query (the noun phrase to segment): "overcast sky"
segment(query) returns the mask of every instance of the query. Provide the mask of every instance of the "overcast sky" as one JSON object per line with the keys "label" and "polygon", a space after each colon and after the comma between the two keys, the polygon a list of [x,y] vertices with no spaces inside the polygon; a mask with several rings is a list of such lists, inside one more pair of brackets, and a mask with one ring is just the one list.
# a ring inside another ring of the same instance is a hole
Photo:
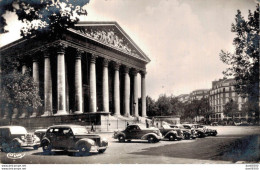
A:
{"label": "overcast sky", "polygon": [[[147,66],[147,94],[156,100],[160,94],[175,95],[185,94],[197,89],[211,88],[212,81],[223,77],[222,72],[226,67],[219,59],[219,53],[221,49],[230,51],[234,50],[232,43],[235,34],[231,32],[231,25],[234,21],[237,9],[241,9],[243,17],[247,18],[249,8],[250,10],[255,11],[256,0],[91,0],[86,6],[88,13],[88,17],[82,17],[81,20],[90,21],[116,21],[146,54],[152,60]],[[1,46],[19,38],[21,23],[18,22],[16,17],[9,13],[6,17],[10,33],[1,36],[0,41]]]}

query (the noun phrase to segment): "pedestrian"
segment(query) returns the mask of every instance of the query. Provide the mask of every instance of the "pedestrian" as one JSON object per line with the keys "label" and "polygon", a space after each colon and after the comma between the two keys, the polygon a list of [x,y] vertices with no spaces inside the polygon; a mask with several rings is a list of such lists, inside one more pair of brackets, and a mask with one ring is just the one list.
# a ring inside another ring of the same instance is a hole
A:
{"label": "pedestrian", "polygon": [[147,118],[146,121],[146,128],[149,128],[149,124]]}
{"label": "pedestrian", "polygon": [[94,132],[94,122],[92,122],[91,128],[91,132]]}

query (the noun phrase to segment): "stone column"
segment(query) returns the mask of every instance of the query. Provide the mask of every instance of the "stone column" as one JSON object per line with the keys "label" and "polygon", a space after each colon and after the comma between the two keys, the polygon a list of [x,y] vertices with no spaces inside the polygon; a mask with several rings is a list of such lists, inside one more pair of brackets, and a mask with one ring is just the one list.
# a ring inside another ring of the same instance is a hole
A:
{"label": "stone column", "polygon": [[103,62],[103,73],[102,86],[102,90],[103,100],[102,98],[103,104],[103,111],[105,112],[109,112],[109,96],[108,81],[108,64],[109,60],[108,59],[104,59]]}
{"label": "stone column", "polygon": [[146,113],[146,83],[145,78],[146,72],[141,72],[141,93],[142,107],[142,117],[146,117],[147,116]]}
{"label": "stone column", "polygon": [[24,63],[22,66],[22,74],[25,74],[27,70],[27,67]]}
{"label": "stone column", "polygon": [[65,46],[61,44],[60,44],[57,49],[57,101],[58,105],[57,110],[57,114],[55,115],[61,115],[68,114],[66,111],[66,93],[65,70]]}
{"label": "stone column", "polygon": [[119,67],[120,67],[119,63],[115,63],[114,66],[115,73],[114,74],[114,114],[116,115],[120,115],[120,93],[119,78]]}
{"label": "stone column", "polygon": [[89,106],[90,112],[95,112],[97,111],[96,94],[96,60],[97,56],[92,54],[90,62],[90,95]]}
{"label": "stone column", "polygon": [[134,69],[132,72],[133,76],[134,86],[133,94],[134,92],[133,96],[134,100],[133,101],[133,116],[137,117],[139,116],[138,111],[138,89],[137,74],[137,70]]}
{"label": "stone column", "polygon": [[129,69],[128,67],[124,67],[124,102],[123,100],[124,104],[124,116],[129,117],[130,115],[130,104],[129,106],[130,102],[130,84]]}
{"label": "stone column", "polygon": [[48,51],[44,51],[44,114],[41,116],[49,116],[53,115],[53,111],[52,96],[52,87],[51,70],[50,57]]}
{"label": "stone column", "polygon": [[84,113],[83,112],[83,105],[82,88],[82,71],[81,60],[81,56],[83,53],[83,51],[78,50],[76,51],[75,64],[75,113],[78,114]]}
{"label": "stone column", "polygon": [[[37,88],[39,91],[39,68],[38,59],[37,57],[33,57],[33,77],[35,84],[36,82]],[[38,109],[34,108],[36,109],[33,109],[33,112],[31,116],[29,117],[36,117],[37,115]]]}
{"label": "stone column", "polygon": [[[28,113],[27,111],[27,107],[26,106],[22,106],[21,110],[22,112],[22,113],[19,117],[19,118],[23,118],[27,117]],[[26,73],[28,69],[26,65],[24,63],[22,66],[22,74],[25,74]],[[18,113],[19,112],[13,112],[12,118],[16,118]]]}

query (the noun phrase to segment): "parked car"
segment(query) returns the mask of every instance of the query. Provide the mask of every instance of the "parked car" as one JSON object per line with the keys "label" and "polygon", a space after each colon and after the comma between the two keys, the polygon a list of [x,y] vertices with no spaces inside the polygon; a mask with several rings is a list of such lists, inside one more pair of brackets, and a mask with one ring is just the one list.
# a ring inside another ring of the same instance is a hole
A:
{"label": "parked car", "polygon": [[211,129],[206,126],[202,125],[195,125],[199,128],[197,129],[203,129],[205,132],[206,136],[216,136],[217,134],[217,130]]}
{"label": "parked car", "polygon": [[21,148],[26,147],[32,147],[37,150],[40,144],[40,139],[35,135],[27,132],[27,131],[24,127],[20,126],[1,126],[0,129],[0,143],[1,151],[8,152],[16,152],[21,150]]}
{"label": "parked car", "polygon": [[213,122],[212,121],[211,126],[218,126],[218,122]]}
{"label": "parked car", "polygon": [[115,131],[113,136],[116,140],[117,138],[119,142],[125,142],[125,140],[132,141],[130,140],[134,139],[148,140],[149,143],[153,143],[158,142],[162,139],[162,135],[159,129],[154,127],[147,128],[143,125],[136,124],[132,124],[132,125],[127,126],[125,130],[121,131]]}
{"label": "parked car", "polygon": [[64,150],[69,151],[75,151],[77,152],[81,155],[85,155],[90,153],[91,152],[95,152],[104,153],[108,146],[108,142],[107,139],[103,138],[96,134],[90,134],[86,127],[77,125],[53,125],[55,126],[51,126],[47,129],[46,133],[41,142],[43,152],[47,153],[51,152],[52,149]]}
{"label": "parked car", "polygon": [[183,124],[183,126],[187,129],[192,129],[196,131],[197,135],[197,137],[201,138],[206,136],[205,129],[203,129],[197,128],[199,127],[195,125],[197,124]]}
{"label": "parked car", "polygon": [[168,125],[169,124],[164,124],[164,126],[163,124],[161,128],[159,128],[159,129],[163,137],[170,140],[171,141],[177,140],[181,140],[183,139],[183,135],[181,130],[178,128],[173,128]]}
{"label": "parked car", "polygon": [[196,131],[193,129],[186,128],[181,124],[177,124],[175,125],[170,125],[170,127],[174,128],[178,128],[182,131],[183,135],[183,138],[186,139],[196,139],[197,135]]}

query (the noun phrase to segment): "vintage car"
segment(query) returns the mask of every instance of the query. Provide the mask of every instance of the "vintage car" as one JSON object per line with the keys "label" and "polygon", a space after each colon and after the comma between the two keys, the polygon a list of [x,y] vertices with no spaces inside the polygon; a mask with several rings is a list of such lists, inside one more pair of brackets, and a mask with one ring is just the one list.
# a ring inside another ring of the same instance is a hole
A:
{"label": "vintage car", "polygon": [[183,135],[181,130],[180,129],[175,127],[175,128],[170,127],[168,124],[164,124],[164,126],[163,124],[161,128],[159,128],[159,129],[161,133],[164,138],[165,139],[169,139],[171,141],[177,140],[181,140],[183,139]]}
{"label": "vintage car", "polygon": [[205,129],[197,128],[199,127],[195,125],[197,124],[183,124],[184,128],[193,130],[194,129],[196,133],[197,137],[201,138],[206,136],[206,130]]}
{"label": "vintage car", "polygon": [[68,151],[74,151],[80,155],[86,155],[92,152],[95,152],[104,153],[108,146],[108,142],[107,139],[103,138],[96,134],[90,134],[86,127],[77,125],[53,125],[55,126],[50,126],[47,130],[45,135],[41,141],[41,145],[43,150],[43,152],[48,153],[53,149],[63,150]]}
{"label": "vintage car", "polygon": [[190,129],[186,127],[186,128],[181,124],[177,124],[175,125],[170,125],[170,127],[175,128],[177,128],[181,130],[183,134],[183,139],[196,139],[197,135],[196,131],[192,128],[193,129]]}
{"label": "vintage car", "polygon": [[116,140],[117,138],[119,142],[125,142],[125,140],[132,141],[130,140],[134,139],[148,140],[149,143],[153,143],[158,142],[162,139],[162,134],[161,134],[159,129],[154,127],[146,128],[145,125],[137,124],[134,124],[127,126],[125,130],[121,131],[115,131],[113,136]]}
{"label": "vintage car", "polygon": [[193,125],[199,129],[203,129],[205,132],[206,136],[216,136],[217,134],[217,130],[210,129],[206,126],[202,125],[195,124],[197,125]]}
{"label": "vintage car", "polygon": [[26,147],[32,147],[37,150],[40,144],[40,139],[35,135],[27,132],[27,131],[24,127],[20,126],[1,126],[0,129],[0,143],[1,151],[8,152],[17,152],[21,150],[21,148]]}

